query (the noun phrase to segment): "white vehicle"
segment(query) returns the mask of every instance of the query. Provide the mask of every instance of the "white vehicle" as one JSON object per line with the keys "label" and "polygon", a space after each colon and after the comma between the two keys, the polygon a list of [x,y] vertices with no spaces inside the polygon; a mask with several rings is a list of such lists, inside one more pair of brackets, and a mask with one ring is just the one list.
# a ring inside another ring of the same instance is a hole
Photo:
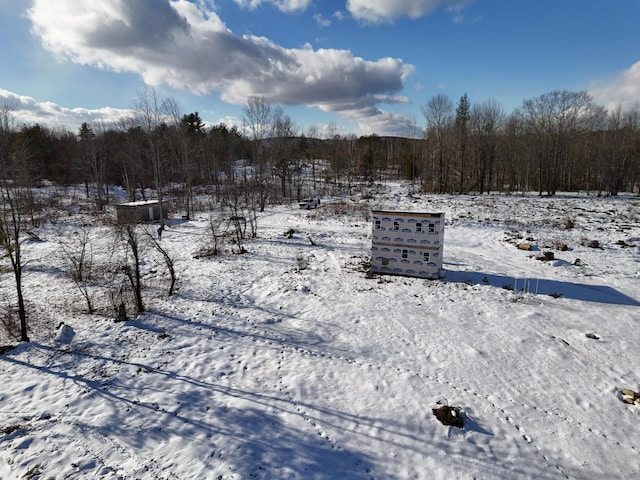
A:
{"label": "white vehicle", "polygon": [[311,198],[310,196],[309,198],[305,198],[299,203],[299,207],[302,209],[310,209],[315,208],[320,205],[320,199],[316,197]]}

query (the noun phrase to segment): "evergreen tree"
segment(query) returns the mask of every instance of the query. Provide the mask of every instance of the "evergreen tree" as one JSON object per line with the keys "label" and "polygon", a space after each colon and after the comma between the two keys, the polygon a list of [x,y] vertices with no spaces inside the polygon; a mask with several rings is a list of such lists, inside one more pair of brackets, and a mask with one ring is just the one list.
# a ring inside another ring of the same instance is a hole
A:
{"label": "evergreen tree", "polygon": [[459,192],[462,193],[466,190],[464,187],[466,171],[466,150],[468,138],[468,124],[470,117],[470,103],[467,94],[464,92],[459,101],[456,109],[455,128],[458,141],[459,171]]}
{"label": "evergreen tree", "polygon": [[193,113],[187,114],[182,116],[180,123],[181,127],[186,133],[191,134],[199,134],[205,132],[205,124],[197,111]]}

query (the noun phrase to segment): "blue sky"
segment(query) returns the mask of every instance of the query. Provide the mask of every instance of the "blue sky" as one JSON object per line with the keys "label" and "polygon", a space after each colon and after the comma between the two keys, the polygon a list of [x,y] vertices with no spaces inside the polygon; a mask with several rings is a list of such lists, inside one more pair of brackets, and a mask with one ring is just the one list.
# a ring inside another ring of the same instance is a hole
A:
{"label": "blue sky", "polygon": [[466,92],[473,105],[495,99],[509,114],[525,100],[553,90],[588,91],[599,105],[629,109],[640,103],[640,0],[559,0],[341,0],[99,0],[0,0],[0,46],[3,62],[0,71],[0,105],[7,101],[19,123],[36,123],[75,130],[83,122],[111,122],[125,116],[145,87],[153,88],[160,97],[176,99],[184,113],[198,111],[207,123],[241,124],[242,107],[250,96],[260,96],[289,115],[302,133],[315,126],[320,132],[392,135],[410,135],[425,124],[420,108],[435,94],[446,93],[454,103]]}

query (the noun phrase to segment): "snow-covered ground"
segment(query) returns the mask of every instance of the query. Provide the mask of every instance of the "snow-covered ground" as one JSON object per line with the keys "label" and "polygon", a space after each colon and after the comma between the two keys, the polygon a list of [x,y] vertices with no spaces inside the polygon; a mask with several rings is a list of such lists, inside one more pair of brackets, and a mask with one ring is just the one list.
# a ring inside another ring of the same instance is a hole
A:
{"label": "snow-covered ground", "polygon": [[[167,228],[161,241],[176,259],[179,293],[165,297],[167,279],[162,262],[149,253],[145,260],[147,313],[122,324],[104,316],[83,314],[84,302],[63,271],[58,244],[59,223],[36,230],[42,241],[26,244],[25,293],[33,311],[44,312],[51,327],[63,322],[72,329],[39,328],[30,342],[0,356],[0,479],[13,479],[511,479],[607,479],[640,477],[640,406],[622,403],[621,388],[640,389],[640,224],[640,197],[599,198],[585,195],[535,196],[410,196],[407,185],[395,185],[371,200],[325,198],[321,207],[307,212],[290,205],[271,208],[258,216],[258,238],[245,243],[247,254],[194,259],[208,240],[206,215]],[[367,208],[446,212],[443,280],[435,281],[391,276],[368,278],[366,273],[371,237]],[[431,410],[445,404],[462,408],[466,427],[442,426]],[[13,288],[10,273],[0,276],[3,292]],[[518,250],[517,243],[533,244],[533,251]],[[553,251],[554,260],[539,260],[545,251]],[[93,235],[104,236],[104,227],[96,227]],[[567,244],[567,251],[556,250],[557,242]]]}

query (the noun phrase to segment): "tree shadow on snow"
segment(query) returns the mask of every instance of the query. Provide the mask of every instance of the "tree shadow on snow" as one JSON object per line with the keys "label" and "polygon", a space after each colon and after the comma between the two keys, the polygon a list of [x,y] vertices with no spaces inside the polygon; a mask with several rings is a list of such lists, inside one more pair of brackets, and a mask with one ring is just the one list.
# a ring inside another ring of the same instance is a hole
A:
{"label": "tree shadow on snow", "polygon": [[[104,449],[114,446],[117,455],[118,446],[144,463],[139,466],[150,475],[173,468],[175,459],[154,456],[159,446],[173,441],[192,450],[192,458],[199,458],[200,464],[194,467],[211,473],[225,464],[226,472],[236,474],[243,478],[340,478],[350,480],[369,479],[374,468],[373,460],[365,453],[342,448],[305,421],[290,400],[273,392],[263,393],[201,380],[141,363],[73,351],[63,351],[33,342],[28,348],[50,354],[58,360],[41,365],[31,364],[10,354],[4,360],[37,372],[33,381],[38,382],[38,375],[51,375],[60,378],[68,386],[75,385],[83,392],[72,403],[84,403],[84,408],[91,409],[90,405],[99,405],[101,421],[86,423],[77,416],[72,421],[79,444],[86,447],[85,455],[93,455],[92,446],[97,440],[106,445]],[[77,366],[92,361],[103,366],[129,367],[129,371],[137,369],[144,375],[161,375],[165,382],[138,382],[135,376],[123,375],[101,379],[75,373]],[[161,385],[166,388],[166,392],[156,391]],[[60,356],[70,358],[61,362]]]}
{"label": "tree shadow on snow", "polygon": [[462,283],[469,285],[487,285],[512,290],[516,293],[525,293],[567,298],[576,300],[619,305],[628,306],[640,306],[640,302],[608,286],[584,284],[555,280],[535,278],[521,278],[478,272],[446,270],[445,280],[449,282]]}

